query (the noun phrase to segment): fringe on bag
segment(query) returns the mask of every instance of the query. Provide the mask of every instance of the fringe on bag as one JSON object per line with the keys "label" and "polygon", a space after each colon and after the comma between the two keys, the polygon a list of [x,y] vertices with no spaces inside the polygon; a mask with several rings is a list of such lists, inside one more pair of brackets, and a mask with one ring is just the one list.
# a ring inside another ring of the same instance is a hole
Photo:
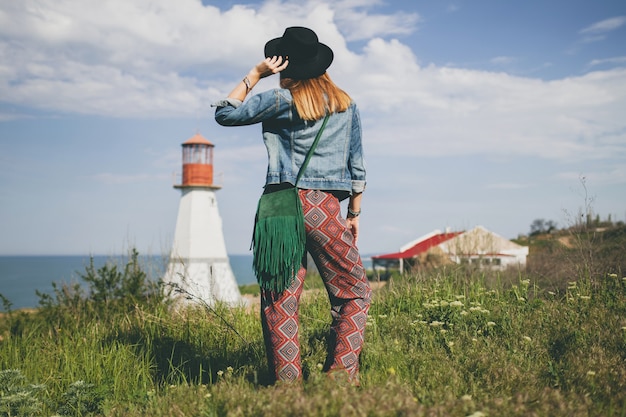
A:
{"label": "fringe on bag", "polygon": [[306,250],[306,236],[303,216],[273,216],[259,219],[256,221],[253,238],[253,267],[260,286],[265,289],[280,293],[289,287],[295,278]]}

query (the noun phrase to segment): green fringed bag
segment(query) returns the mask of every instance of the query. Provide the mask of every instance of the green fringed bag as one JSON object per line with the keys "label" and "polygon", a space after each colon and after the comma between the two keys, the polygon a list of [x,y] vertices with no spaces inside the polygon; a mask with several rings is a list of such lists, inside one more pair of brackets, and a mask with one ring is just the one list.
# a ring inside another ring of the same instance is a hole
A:
{"label": "green fringed bag", "polygon": [[259,284],[261,288],[279,293],[283,291],[291,285],[298,271],[301,262],[306,250],[306,238],[303,209],[298,193],[297,185],[309,161],[325,127],[328,119],[327,115],[298,173],[295,186],[263,194],[259,201],[255,218],[255,223],[252,242],[253,256],[253,268]]}

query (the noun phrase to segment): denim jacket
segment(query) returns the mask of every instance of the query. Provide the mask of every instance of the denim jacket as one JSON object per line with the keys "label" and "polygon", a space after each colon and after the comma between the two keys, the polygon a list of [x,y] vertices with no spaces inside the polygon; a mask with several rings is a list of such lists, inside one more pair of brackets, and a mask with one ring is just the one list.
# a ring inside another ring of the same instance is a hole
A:
{"label": "denim jacket", "polygon": [[[262,123],[263,138],[268,154],[268,164],[266,185],[286,183],[295,184],[298,172],[322,124],[323,119],[315,121],[305,121],[300,118],[292,102],[292,97],[289,89],[272,89],[250,97],[244,102],[233,99],[225,99],[213,104],[217,107],[214,119],[222,126],[238,126]],[[352,103],[345,112],[331,114],[322,135],[305,171],[297,184],[298,188],[323,190],[335,192],[342,200],[352,193],[364,192],[365,187],[365,169],[362,150],[360,117],[356,104]]]}

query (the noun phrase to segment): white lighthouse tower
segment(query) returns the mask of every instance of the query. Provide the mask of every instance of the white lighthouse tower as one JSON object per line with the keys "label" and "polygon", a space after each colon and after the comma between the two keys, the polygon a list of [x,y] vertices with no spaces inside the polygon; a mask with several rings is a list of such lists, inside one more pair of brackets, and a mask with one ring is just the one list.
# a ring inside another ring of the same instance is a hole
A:
{"label": "white lighthouse tower", "polygon": [[222,187],[213,184],[213,151],[214,145],[198,133],[182,144],[183,167],[182,184],[173,186],[181,190],[181,195],[174,239],[169,262],[164,281],[184,290],[178,300],[192,302],[202,301],[210,305],[221,302],[233,305],[242,303],[242,298],[234,275],[232,271],[226,249],[215,192]]}

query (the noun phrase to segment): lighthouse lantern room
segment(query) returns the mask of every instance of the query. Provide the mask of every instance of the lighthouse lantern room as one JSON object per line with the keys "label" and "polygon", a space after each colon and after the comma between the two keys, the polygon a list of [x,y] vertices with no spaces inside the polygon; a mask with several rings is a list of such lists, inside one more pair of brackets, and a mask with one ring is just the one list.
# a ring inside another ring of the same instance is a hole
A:
{"label": "lighthouse lantern room", "polygon": [[168,266],[164,280],[178,290],[172,293],[182,302],[204,302],[212,306],[215,302],[223,302],[231,305],[240,304],[242,300],[235,277],[232,271],[226,249],[215,192],[222,187],[213,184],[213,153],[214,145],[198,133],[182,144],[183,171],[182,184],[173,186],[181,191],[181,195],[175,233]]}
{"label": "lighthouse lantern room", "polygon": [[221,188],[213,185],[213,153],[214,145],[199,134],[197,134],[182,144],[183,154],[183,174],[182,185],[177,187],[194,186],[209,186],[215,189]]}

